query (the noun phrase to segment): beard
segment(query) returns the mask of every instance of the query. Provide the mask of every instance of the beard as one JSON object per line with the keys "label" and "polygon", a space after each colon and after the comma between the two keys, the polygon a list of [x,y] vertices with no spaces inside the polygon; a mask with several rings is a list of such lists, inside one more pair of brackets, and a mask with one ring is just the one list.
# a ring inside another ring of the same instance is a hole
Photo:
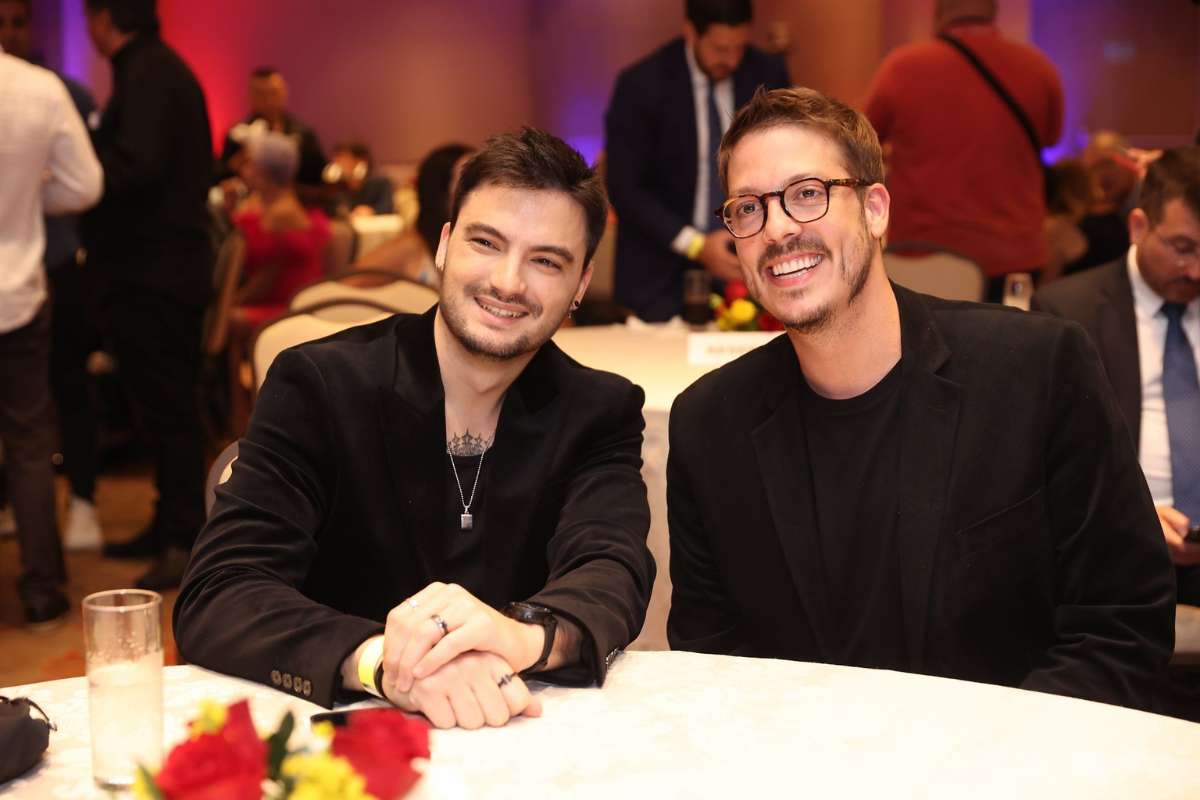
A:
{"label": "beard", "polygon": [[[868,233],[864,213],[857,236],[844,250],[839,268],[840,280],[850,288],[845,303],[848,308],[861,295],[869,276],[871,261],[870,237]],[[801,334],[813,334],[825,329],[833,322],[838,312],[836,297],[825,303],[799,314],[781,315],[767,308],[786,328]],[[827,261],[832,256],[831,252],[820,237],[806,233],[796,237],[785,243],[768,248],[761,257],[760,264],[796,250],[818,253]],[[791,296],[802,296],[806,289],[798,289]]]}
{"label": "beard", "polygon": [[[497,361],[507,361],[537,350],[550,339],[561,323],[561,318],[551,326],[544,319],[544,308],[523,295],[502,295],[482,281],[468,284],[460,289],[454,284],[444,280],[439,307],[450,333],[466,350],[474,355]],[[476,297],[488,297],[502,303],[518,306],[526,310],[528,321],[534,323],[532,328],[512,338],[505,338],[487,331],[472,331],[468,316],[468,304],[475,304]],[[444,269],[443,275],[451,274],[448,263]]]}

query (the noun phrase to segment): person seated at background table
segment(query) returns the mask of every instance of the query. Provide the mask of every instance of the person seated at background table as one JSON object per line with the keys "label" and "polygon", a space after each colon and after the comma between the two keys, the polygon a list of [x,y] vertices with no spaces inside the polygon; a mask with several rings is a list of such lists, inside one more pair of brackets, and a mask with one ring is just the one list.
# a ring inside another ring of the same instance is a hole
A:
{"label": "person seated at background table", "polygon": [[1079,159],[1062,159],[1051,166],[1047,171],[1047,215],[1043,223],[1043,232],[1046,242],[1046,260],[1039,276],[1039,285],[1047,284],[1062,276],[1065,266],[1081,258],[1088,249],[1088,240],[1080,228],[1080,222],[1085,218],[1092,203],[1093,195],[1092,176]]}
{"label": "person seated at background table", "polygon": [[335,201],[336,213],[363,216],[394,213],[394,187],[388,176],[373,172],[374,163],[369,148],[363,142],[343,142],[334,146],[332,160],[325,170],[326,179],[339,187],[340,191]]}
{"label": "person seated at background table", "polygon": [[218,179],[226,191],[232,191],[242,163],[246,157],[245,146],[258,133],[269,131],[291,135],[299,138],[300,160],[297,172],[298,192],[304,203],[311,205],[324,203],[331,193],[321,176],[327,162],[314,129],[296,117],[288,110],[288,86],[282,74],[274,67],[262,66],[253,70],[249,78],[248,93],[250,112],[247,117],[230,128],[224,139],[217,169]]}
{"label": "person seated at background table", "polygon": [[1200,194],[1200,148],[1188,147],[1169,151],[1149,166],[1138,205],[1127,218],[1131,245],[1122,258],[1037,291],[1030,307],[1079,322],[1095,342],[1133,442],[1157,509],[1163,537],[1177,569],[1178,601],[1200,606],[1200,545],[1183,540],[1192,524],[1200,523],[1200,451],[1192,437],[1200,428],[1200,384],[1197,380],[1196,348],[1200,343]]}
{"label": "person seated at background table", "polygon": [[667,491],[673,595],[667,634],[674,649],[812,661],[922,673],[1058,693],[1141,708],[1150,707],[1173,643],[1174,584],[1162,535],[1127,430],[1092,346],[1079,325],[997,306],[942,301],[889,284],[880,251],[891,207],[877,135],[863,115],[810,89],[762,92],[738,113],[721,144],[721,175],[729,198],[722,207],[750,293],[786,327],[786,334],[700,379],[677,399],[671,412]]}
{"label": "person seated at background table", "polygon": [[418,168],[416,182],[418,205],[418,215],[415,227],[404,230],[398,237],[359,256],[354,266],[358,268],[370,267],[395,270],[412,280],[436,287],[438,273],[433,267],[433,255],[438,246],[443,226],[449,218],[453,187],[465,161],[474,152],[473,148],[460,144],[447,144],[433,150],[423,159]]}
{"label": "person seated at background table", "polygon": [[269,132],[254,137],[249,143],[241,174],[252,194],[233,215],[234,226],[245,238],[246,245],[241,284],[235,294],[232,318],[236,327],[250,331],[265,321],[286,311],[289,301],[299,288],[320,278],[323,270],[321,254],[330,237],[329,220],[321,210],[304,208],[297,195],[294,182],[299,161],[299,149],[293,136]]}
{"label": "person seated at background table", "polygon": [[443,276],[439,305],[422,316],[399,315],[282,352],[269,371],[229,481],[217,489],[214,510],[196,545],[173,616],[180,653],[192,663],[276,686],[328,706],[348,690],[376,694],[407,710],[423,712],[438,727],[500,725],[517,714],[537,715],[541,709],[519,675],[581,685],[603,682],[608,664],[642,627],[655,570],[646,542],[650,514],[640,468],[643,390],[618,376],[581,367],[549,340],[583,295],[591,278],[591,260],[603,230],[607,206],[603,185],[578,154],[559,139],[534,129],[494,137],[466,165],[435,257]]}

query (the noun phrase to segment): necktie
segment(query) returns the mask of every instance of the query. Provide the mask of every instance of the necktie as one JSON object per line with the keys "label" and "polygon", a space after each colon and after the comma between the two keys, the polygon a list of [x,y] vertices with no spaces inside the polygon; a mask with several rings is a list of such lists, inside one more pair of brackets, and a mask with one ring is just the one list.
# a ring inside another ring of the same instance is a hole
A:
{"label": "necktie", "polygon": [[1200,522],[1200,385],[1193,351],[1182,325],[1185,306],[1173,303],[1165,303],[1162,310],[1168,321],[1164,350],[1163,375],[1162,381],[1168,428],[1174,505],[1194,523]]}
{"label": "necktie", "polygon": [[[720,207],[725,199],[721,186],[718,168],[718,152],[723,131],[715,98],[715,84],[709,80],[707,97],[709,140],[709,180],[708,205],[706,211],[710,212]],[[708,219],[708,230],[719,228],[722,224],[715,214]]]}

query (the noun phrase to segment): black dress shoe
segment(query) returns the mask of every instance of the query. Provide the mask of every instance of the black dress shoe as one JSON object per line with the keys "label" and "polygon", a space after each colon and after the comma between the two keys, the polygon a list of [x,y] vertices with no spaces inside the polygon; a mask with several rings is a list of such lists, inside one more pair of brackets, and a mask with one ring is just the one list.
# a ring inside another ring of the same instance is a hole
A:
{"label": "black dress shoe", "polygon": [[135,559],[159,556],[167,544],[152,526],[132,539],[118,543],[106,543],[102,549],[102,555],[107,558],[126,559]]}
{"label": "black dress shoe", "polygon": [[42,631],[54,629],[63,624],[70,612],[71,606],[66,596],[59,592],[53,592],[35,600],[27,601],[25,605],[27,627],[34,631]]}
{"label": "black dress shoe", "polygon": [[174,588],[179,586],[188,563],[190,554],[187,550],[175,547],[167,547],[156,560],[151,568],[136,583],[137,588],[155,591],[161,591]]}

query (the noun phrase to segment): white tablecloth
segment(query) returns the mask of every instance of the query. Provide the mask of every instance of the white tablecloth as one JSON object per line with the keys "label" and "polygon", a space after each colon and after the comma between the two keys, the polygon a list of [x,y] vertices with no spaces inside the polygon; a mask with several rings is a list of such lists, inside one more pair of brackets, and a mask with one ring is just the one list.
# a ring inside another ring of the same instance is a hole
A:
{"label": "white tablecloth", "polygon": [[396,237],[402,232],[404,225],[402,216],[395,214],[382,214],[369,216],[350,216],[350,223],[357,235],[357,253],[361,255],[369,252],[378,246]]}
{"label": "white tablecloth", "polygon": [[713,367],[692,365],[687,362],[687,327],[670,324],[648,325],[643,323],[636,327],[616,326],[565,328],[554,337],[556,344],[570,356],[584,365],[622,375],[644,389],[646,397],[643,413],[646,424],[643,448],[643,476],[646,483],[651,513],[651,527],[647,542],[659,567],[643,632],[630,647],[637,650],[667,649],[665,628],[671,593],[666,495],[666,464],[668,452],[668,421],[670,408],[676,396]]}
{"label": "white tablecloth", "polygon": [[[618,658],[603,689],[540,688],[545,713],[541,719],[520,719],[501,729],[434,732],[431,762],[413,798],[651,798],[768,797],[932,798],[1092,800],[1142,798],[1193,800],[1200,796],[1200,725],[1110,706],[1043,694],[916,675],[813,664],[664,652],[635,652]],[[85,680],[79,678],[0,690],[5,695],[29,694],[58,722],[46,761],[34,773],[0,790],[4,796],[75,799],[103,796],[91,784]],[[228,700],[248,695],[260,729],[273,728],[286,707],[300,715],[299,735],[307,736],[306,715],[319,708],[280,692],[191,667],[171,667],[165,673],[167,738],[178,741],[201,698]]]}

